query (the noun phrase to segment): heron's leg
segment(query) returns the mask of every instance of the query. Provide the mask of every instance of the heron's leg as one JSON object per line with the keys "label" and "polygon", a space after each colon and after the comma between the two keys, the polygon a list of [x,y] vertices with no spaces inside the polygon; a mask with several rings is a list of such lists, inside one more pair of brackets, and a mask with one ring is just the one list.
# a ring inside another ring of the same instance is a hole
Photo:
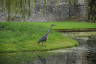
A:
{"label": "heron's leg", "polygon": [[37,43],[37,45],[40,45],[40,43]]}
{"label": "heron's leg", "polygon": [[46,47],[45,46],[45,43],[43,42],[42,41],[42,46]]}
{"label": "heron's leg", "polygon": [[46,45],[44,41],[42,46],[45,47],[46,47]]}
{"label": "heron's leg", "polygon": [[42,45],[43,47],[43,43],[42,41]]}
{"label": "heron's leg", "polygon": [[44,42],[44,47],[46,47],[46,44]]}

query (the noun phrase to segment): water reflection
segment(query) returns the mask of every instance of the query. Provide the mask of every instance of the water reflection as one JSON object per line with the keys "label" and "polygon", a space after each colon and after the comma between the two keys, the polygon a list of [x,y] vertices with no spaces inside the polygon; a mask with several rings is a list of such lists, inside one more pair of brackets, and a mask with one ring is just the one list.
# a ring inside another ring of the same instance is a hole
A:
{"label": "water reflection", "polygon": [[79,36],[78,38],[76,34],[75,37],[76,35],[76,38],[72,37],[77,40],[78,40],[78,41],[80,44],[80,46],[72,48],[70,48],[62,50],[61,51],[65,51],[64,52],[60,52],[60,50],[59,51],[59,52],[57,51],[53,52],[55,51],[51,52],[43,52],[45,51],[39,52],[25,52],[11,53],[0,53],[0,64],[96,64],[96,36],[89,36],[89,35],[85,37],[85,36],[83,37]]}
{"label": "water reflection", "polygon": [[41,56],[38,56],[38,57],[42,64],[46,64],[46,58]]}
{"label": "water reflection", "polygon": [[52,55],[52,54],[45,52],[21,52],[17,53],[10,53],[0,54],[0,64],[2,63],[3,64],[46,64],[46,57],[50,55]]}
{"label": "water reflection", "polygon": [[96,36],[89,36],[89,39],[87,41],[88,49],[90,50],[88,55],[87,56],[88,64],[96,64]]}

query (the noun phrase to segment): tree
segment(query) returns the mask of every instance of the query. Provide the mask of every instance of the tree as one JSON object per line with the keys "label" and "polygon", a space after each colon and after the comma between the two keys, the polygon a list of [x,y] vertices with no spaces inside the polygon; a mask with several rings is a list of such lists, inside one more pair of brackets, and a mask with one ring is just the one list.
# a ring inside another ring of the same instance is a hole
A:
{"label": "tree", "polygon": [[88,3],[88,20],[92,22],[96,22],[96,0],[89,0]]}

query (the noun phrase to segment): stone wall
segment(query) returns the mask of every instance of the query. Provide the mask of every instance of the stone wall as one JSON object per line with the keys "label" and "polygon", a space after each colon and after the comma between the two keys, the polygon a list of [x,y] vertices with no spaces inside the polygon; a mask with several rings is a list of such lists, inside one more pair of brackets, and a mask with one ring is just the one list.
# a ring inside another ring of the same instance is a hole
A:
{"label": "stone wall", "polygon": [[[15,2],[16,5],[15,5],[11,3],[9,4],[12,4],[8,7],[10,8],[6,7],[6,4],[7,6],[6,1],[10,2],[8,0],[1,1],[5,4],[2,5],[2,7],[0,7],[0,21],[62,21],[67,20],[71,18],[85,16],[86,14],[86,8],[84,4],[84,3],[78,1],[79,3],[70,4],[68,1],[69,0],[21,0],[23,1],[19,0]],[[19,1],[20,1],[20,2],[18,2]],[[21,3],[20,3],[21,2],[23,2]]]}

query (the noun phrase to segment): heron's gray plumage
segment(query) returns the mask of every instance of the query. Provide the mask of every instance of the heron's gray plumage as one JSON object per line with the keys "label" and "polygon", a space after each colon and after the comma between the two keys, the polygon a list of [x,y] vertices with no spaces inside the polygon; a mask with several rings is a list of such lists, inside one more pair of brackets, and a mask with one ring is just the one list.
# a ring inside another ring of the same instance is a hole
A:
{"label": "heron's gray plumage", "polygon": [[48,30],[48,31],[44,36],[39,39],[38,43],[42,43],[46,41],[48,38],[48,36],[51,31],[53,26],[56,26],[52,24]]}

